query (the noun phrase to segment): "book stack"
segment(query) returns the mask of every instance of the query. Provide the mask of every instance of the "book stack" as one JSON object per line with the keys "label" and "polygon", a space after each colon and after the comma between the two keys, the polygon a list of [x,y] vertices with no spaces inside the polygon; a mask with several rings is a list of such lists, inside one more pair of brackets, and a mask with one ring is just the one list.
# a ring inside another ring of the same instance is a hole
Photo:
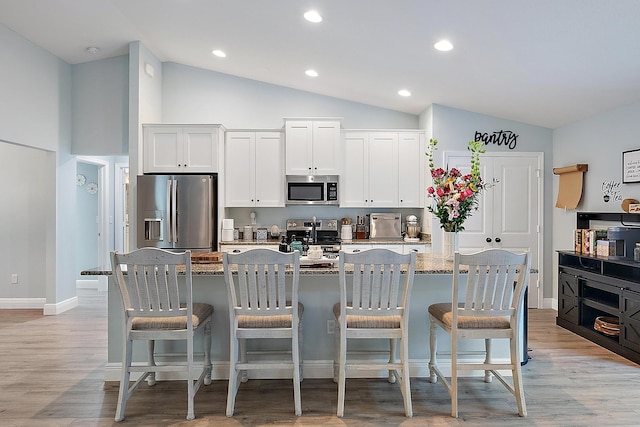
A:
{"label": "book stack", "polygon": [[576,229],[574,236],[574,250],[577,252],[588,255],[601,255],[597,253],[597,241],[606,241],[607,237],[607,229]]}

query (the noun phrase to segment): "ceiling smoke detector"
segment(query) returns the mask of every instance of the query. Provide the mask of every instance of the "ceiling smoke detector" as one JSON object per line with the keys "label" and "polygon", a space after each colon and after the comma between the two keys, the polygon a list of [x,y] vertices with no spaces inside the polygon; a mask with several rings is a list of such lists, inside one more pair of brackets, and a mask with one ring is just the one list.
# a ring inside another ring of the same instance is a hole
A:
{"label": "ceiling smoke detector", "polygon": [[86,53],[91,55],[95,55],[95,54],[99,53],[100,49],[101,48],[95,47],[87,47],[85,50]]}

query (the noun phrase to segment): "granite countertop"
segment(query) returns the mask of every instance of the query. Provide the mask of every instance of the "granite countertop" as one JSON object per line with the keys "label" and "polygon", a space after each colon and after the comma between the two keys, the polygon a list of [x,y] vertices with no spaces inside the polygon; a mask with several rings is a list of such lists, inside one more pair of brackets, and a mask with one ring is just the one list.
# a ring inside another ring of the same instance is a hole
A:
{"label": "granite countertop", "polygon": [[[383,245],[410,244],[431,244],[431,235],[423,236],[419,241],[413,242],[408,242],[401,238],[399,239],[382,240],[368,239],[355,239],[348,241],[343,241],[342,244],[347,244],[345,245],[354,244]],[[220,242],[220,245],[253,245],[251,246],[260,245],[277,245],[280,243],[280,239],[270,239],[264,240],[252,240],[248,241],[242,240],[236,240],[225,242]]]}
{"label": "granite countertop", "polygon": [[[417,254],[416,261],[416,274],[452,274],[453,270],[453,262],[445,260],[441,254]],[[192,263],[192,275],[215,276],[224,274],[222,263]],[[300,275],[338,275],[338,270],[337,266],[331,267],[300,267]],[[100,267],[82,271],[80,275],[111,275],[111,270],[107,267]]]}

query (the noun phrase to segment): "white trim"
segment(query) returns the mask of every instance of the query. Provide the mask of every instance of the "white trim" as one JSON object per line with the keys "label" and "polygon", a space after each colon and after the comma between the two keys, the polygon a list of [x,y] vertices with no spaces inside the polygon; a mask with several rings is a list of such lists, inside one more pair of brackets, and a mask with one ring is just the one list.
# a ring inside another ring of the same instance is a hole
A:
{"label": "white trim", "polygon": [[93,289],[99,292],[106,292],[108,289],[108,276],[95,276],[94,275],[95,279],[80,279],[76,280],[76,289]]}
{"label": "white trim", "polygon": [[74,296],[66,300],[57,303],[51,304],[44,304],[43,313],[45,315],[57,315],[67,311],[74,308],[78,306],[78,297]]}
{"label": "white trim", "polygon": [[124,237],[126,224],[126,213],[127,195],[125,190],[125,183],[123,179],[124,170],[129,171],[129,163],[115,163],[114,210],[115,214],[114,229],[115,240],[114,245],[115,250],[122,252],[128,252],[128,243]]}
{"label": "white trim", "polygon": [[93,289],[98,290],[99,286],[99,283],[97,278],[95,279],[86,280],[80,279],[76,280],[76,289]]}
{"label": "white trim", "polygon": [[[303,362],[303,378],[324,379],[333,377],[333,360],[309,360]],[[291,378],[291,371],[275,370],[257,370],[249,372],[249,379],[284,379]],[[410,360],[410,377],[415,378],[429,378],[428,360],[424,359]],[[229,365],[228,361],[213,361],[212,380],[228,380]],[[112,381],[119,382],[121,375],[121,362],[116,362],[106,363],[104,381],[108,382]],[[348,378],[388,378],[388,370],[372,371],[359,371],[348,371]],[[156,375],[156,380],[185,380],[184,372],[180,373],[162,372]],[[450,358],[443,358],[438,360],[438,366],[445,376],[451,376],[451,363]],[[483,370],[459,372],[459,377],[481,377],[485,375]],[[462,363],[482,363],[483,359],[473,358],[475,359],[458,359]],[[511,363],[507,358],[502,359],[494,359],[494,363]],[[132,373],[131,380],[135,380],[139,377],[140,373]],[[510,376],[512,371],[498,371],[506,376]],[[134,362],[134,366],[144,366],[145,362]]]}
{"label": "white trim", "polygon": [[110,192],[109,179],[109,170],[110,162],[96,157],[77,156],[77,162],[92,164],[98,166],[98,229],[99,233],[98,240],[98,257],[99,265],[109,265],[109,196]]}
{"label": "white trim", "polygon": [[553,309],[557,311],[558,309],[558,299],[556,298],[546,298],[544,301],[544,308],[549,308]]}
{"label": "white trim", "polygon": [[45,306],[46,298],[0,298],[0,309],[41,309]]}

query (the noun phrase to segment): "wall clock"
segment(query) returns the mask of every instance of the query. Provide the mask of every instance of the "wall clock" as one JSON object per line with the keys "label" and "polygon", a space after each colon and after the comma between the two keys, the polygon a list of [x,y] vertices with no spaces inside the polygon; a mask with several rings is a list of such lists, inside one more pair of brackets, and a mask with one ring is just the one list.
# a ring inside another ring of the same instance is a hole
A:
{"label": "wall clock", "polygon": [[86,177],[82,174],[77,174],[76,178],[76,182],[77,186],[82,186],[84,185],[86,181]]}
{"label": "wall clock", "polygon": [[96,194],[98,189],[98,188],[97,184],[92,182],[92,183],[87,184],[86,191],[90,194]]}

